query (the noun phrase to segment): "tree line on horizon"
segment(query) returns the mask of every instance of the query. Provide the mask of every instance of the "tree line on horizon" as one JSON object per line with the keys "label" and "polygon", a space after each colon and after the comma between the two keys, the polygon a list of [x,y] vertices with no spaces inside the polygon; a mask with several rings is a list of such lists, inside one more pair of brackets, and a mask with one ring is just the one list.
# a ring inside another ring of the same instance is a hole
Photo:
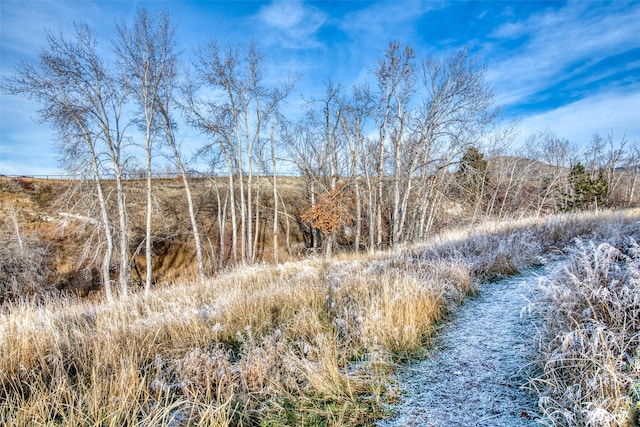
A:
{"label": "tree line on horizon", "polygon": [[[486,68],[465,49],[437,58],[417,58],[412,48],[392,40],[370,71],[371,82],[350,87],[328,80],[322,96],[304,103],[301,113],[287,117],[287,102],[297,79],[288,75],[276,81],[265,78],[265,59],[255,44],[222,46],[214,39],[201,44],[188,63],[176,48],[176,32],[167,10],[154,15],[141,8],[132,23],[119,22],[110,49],[116,60],[110,67],[105,61],[92,28],[78,23],[72,36],[48,34],[48,45],[33,62],[25,61],[1,85],[7,92],[35,99],[40,104],[39,118],[55,127],[62,165],[68,173],[85,176],[92,185],[89,191],[96,208],[92,212],[95,228],[101,234],[100,257],[101,280],[108,299],[130,292],[132,241],[126,178],[135,172],[146,180],[146,199],[144,251],[146,259],[144,290],[148,293],[153,281],[154,207],[154,175],[158,158],[168,158],[182,184],[200,280],[212,273],[205,259],[228,256],[235,263],[258,261],[258,243],[263,223],[272,224],[273,261],[278,262],[281,220],[290,216],[278,185],[279,174],[293,165],[302,178],[308,206],[298,219],[308,247],[328,255],[339,245],[363,252],[423,240],[436,230],[446,214],[463,208],[471,221],[486,216],[502,217],[604,207],[629,206],[637,203],[638,143],[596,135],[582,155],[568,142],[547,131],[530,136],[526,152],[506,154],[516,126],[502,123],[491,85],[486,79]],[[206,250],[194,198],[189,163],[181,147],[177,123],[184,123],[203,136],[196,157],[210,165],[212,173],[227,181],[216,193],[217,250]],[[261,203],[264,180],[269,180],[271,204],[267,210]]]}

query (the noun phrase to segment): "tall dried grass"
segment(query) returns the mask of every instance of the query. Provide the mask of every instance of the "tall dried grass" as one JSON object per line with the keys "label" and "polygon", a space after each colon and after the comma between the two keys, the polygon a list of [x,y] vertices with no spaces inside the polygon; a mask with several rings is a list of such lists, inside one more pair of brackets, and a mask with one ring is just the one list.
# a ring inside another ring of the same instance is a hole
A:
{"label": "tall dried grass", "polygon": [[560,426],[640,426],[640,295],[640,223],[636,223],[612,229],[608,241],[578,241],[570,254],[569,261],[563,269],[541,284],[541,298],[536,306],[543,319],[543,327],[538,338],[540,345],[539,365],[542,373],[531,382],[538,393],[540,405],[549,421],[549,425]]}
{"label": "tall dried grass", "polygon": [[309,260],[275,266],[259,265],[239,267],[205,283],[190,283],[157,288],[146,301],[138,294],[111,304],[98,301],[55,300],[36,306],[25,302],[6,305],[0,315],[0,425],[103,425],[107,426],[202,425],[363,425],[384,415],[383,402],[395,396],[388,377],[396,359],[419,356],[426,350],[435,325],[477,288],[480,278],[497,278],[523,268],[554,247],[564,247],[573,236],[612,232],[611,223],[624,224],[639,216],[630,214],[573,215],[534,221],[486,224],[479,230],[468,229],[436,237],[430,242],[370,256],[345,256],[333,261]]}

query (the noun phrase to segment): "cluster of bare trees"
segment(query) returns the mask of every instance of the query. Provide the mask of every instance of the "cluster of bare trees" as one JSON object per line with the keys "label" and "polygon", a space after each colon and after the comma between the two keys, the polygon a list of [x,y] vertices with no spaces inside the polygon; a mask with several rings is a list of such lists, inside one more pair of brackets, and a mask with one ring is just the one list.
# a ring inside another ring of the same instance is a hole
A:
{"label": "cluster of bare trees", "polygon": [[476,194],[474,210],[474,216],[509,217],[520,217],[533,214],[537,216],[580,209],[617,208],[636,206],[638,202],[636,191],[640,169],[638,161],[640,145],[637,141],[630,141],[624,136],[616,140],[611,133],[605,137],[595,133],[590,142],[583,149],[547,130],[534,133],[528,137],[523,147],[509,155],[502,149],[489,152],[485,168],[472,168],[471,173],[477,174],[476,181],[483,183],[475,189]]}
{"label": "cluster of bare trees", "polygon": [[[38,100],[41,120],[55,126],[65,168],[91,178],[95,224],[101,235],[100,253],[102,282],[108,299],[114,298],[112,275],[117,277],[121,296],[129,291],[132,259],[145,248],[145,289],[148,293],[153,277],[154,160],[162,156],[171,160],[181,177],[201,280],[226,257],[236,262],[257,261],[262,224],[272,221],[273,260],[278,261],[281,221],[286,220],[288,250],[290,214],[278,187],[278,171],[296,169],[303,179],[310,210],[297,216],[308,247],[322,249],[328,257],[337,244],[367,251],[426,238],[443,215],[460,208],[460,200],[472,201],[474,215],[509,215],[524,196],[538,213],[562,209],[559,193],[566,192],[562,169],[574,161],[567,144],[547,135],[534,135],[539,152],[529,154],[549,166],[537,181],[524,181],[522,160],[491,153],[487,162],[477,147],[495,147],[508,139],[508,133],[497,130],[493,91],[485,78],[485,68],[465,49],[441,58],[417,58],[410,46],[391,41],[372,70],[369,83],[349,88],[329,81],[322,96],[307,102],[305,112],[297,117],[284,117],[283,106],[294,87],[295,79],[287,76],[276,82],[264,78],[264,59],[256,46],[221,46],[213,40],[197,49],[188,67],[177,52],[175,31],[166,12],[151,16],[142,8],[132,23],[119,23],[110,53],[116,59],[108,66],[92,30],[80,23],[71,38],[50,34],[47,47],[35,62],[23,62],[2,88]],[[186,123],[204,137],[196,156],[208,160],[216,174],[223,174],[226,184],[214,179],[217,233],[212,239],[202,234],[188,167],[177,136],[177,122]],[[125,175],[143,163],[146,180],[146,219],[143,243],[132,245]],[[613,141],[599,139],[591,145],[589,170],[605,170],[612,189],[627,184],[632,201],[635,183],[622,182],[617,172],[627,155],[603,148]],[[266,179],[271,183],[270,195],[261,194]],[[216,241],[205,254],[202,241]],[[535,168],[538,163],[530,162],[523,167]],[[268,207],[260,200],[271,197]]]}
{"label": "cluster of bare trees", "polygon": [[[120,259],[119,281],[123,294],[128,290],[129,247],[126,205],[122,180],[122,172],[125,165],[124,150],[126,125],[122,121],[128,90],[113,72],[107,68],[99,56],[94,35],[87,26],[78,24],[73,40],[51,34],[47,37],[49,48],[41,53],[37,63],[22,63],[16,74],[7,84],[11,93],[22,93],[38,100],[41,106],[39,113],[42,120],[53,124],[57,132],[66,166],[71,169],[85,169],[85,165],[90,165],[87,171],[95,184],[95,192],[100,208],[100,226],[103,230],[105,243],[102,272],[104,286],[107,298],[112,299],[111,274],[111,264],[115,248],[115,241],[119,239]],[[105,194],[103,180],[106,171],[112,173],[116,181],[117,217],[118,221],[115,225],[109,214],[108,204],[110,195]]]}
{"label": "cluster of bare trees", "polygon": [[[442,205],[444,189],[454,176],[451,172],[466,150],[481,143],[492,132],[498,112],[493,106],[493,91],[484,78],[485,70],[465,49],[442,59],[425,58],[417,61],[412,49],[397,42],[391,42],[373,72],[376,88],[364,85],[347,90],[331,83],[327,84],[324,98],[313,103],[305,121],[294,135],[292,157],[307,180],[310,194],[334,191],[338,182],[342,182],[346,198],[355,205],[353,243],[355,250],[366,248],[370,250],[425,238],[432,228]],[[336,236],[325,232],[325,250],[328,254]]]}
{"label": "cluster of bare trees", "polygon": [[[255,180],[266,167],[263,156],[266,145],[270,143],[274,188],[276,195],[276,140],[281,131],[278,107],[293,87],[291,80],[267,88],[263,82],[263,59],[254,44],[245,49],[233,47],[222,49],[213,40],[197,51],[194,66],[197,78],[188,78],[176,50],[175,30],[166,11],[153,17],[141,8],[132,25],[123,22],[117,26],[117,39],[111,43],[114,66],[108,66],[103,58],[93,31],[84,24],[77,25],[72,38],[49,34],[47,47],[35,62],[22,62],[14,76],[3,82],[3,88],[14,94],[22,94],[37,100],[41,106],[39,113],[42,121],[51,123],[56,129],[64,166],[74,172],[88,175],[92,181],[99,208],[99,221],[103,238],[101,275],[107,298],[113,299],[112,266],[115,257],[119,258],[118,280],[120,295],[127,295],[132,259],[143,247],[131,247],[131,229],[125,190],[125,174],[135,165],[143,164],[146,178],[146,219],[144,245],[146,258],[145,293],[152,285],[154,192],[153,171],[154,159],[162,155],[171,159],[182,178],[195,245],[199,276],[203,280],[206,274],[204,256],[188,171],[176,135],[178,114],[208,138],[199,154],[223,160],[227,168],[229,182],[224,195],[218,194],[218,213],[220,254],[226,251],[227,234],[231,235],[231,255],[234,260],[254,260],[260,219],[259,186],[254,188]],[[115,196],[106,190],[105,179],[115,180]],[[141,159],[133,153],[144,153]],[[277,208],[273,223],[277,224]]]}
{"label": "cluster of bare trees", "polygon": [[[184,173],[174,135],[173,96],[177,70],[177,56],[175,52],[175,35],[167,13],[152,17],[143,9],[138,14],[132,26],[123,23],[117,27],[118,38],[113,43],[113,52],[116,58],[115,67],[109,67],[101,56],[96,38],[92,30],[84,24],[76,24],[74,37],[69,39],[62,35],[48,34],[48,47],[41,52],[37,62],[22,62],[14,76],[3,85],[10,93],[23,94],[37,100],[41,106],[39,113],[42,121],[51,123],[57,131],[59,145],[65,167],[74,172],[88,175],[94,184],[94,191],[99,207],[99,221],[104,242],[102,268],[102,280],[108,300],[113,298],[111,271],[114,256],[119,258],[118,278],[120,294],[127,295],[131,265],[130,228],[125,194],[124,173],[133,163],[130,147],[134,128],[141,130],[147,175],[147,206],[146,249],[147,267],[145,289],[150,289],[152,273],[151,246],[152,188],[151,173],[152,157],[157,153],[156,144],[167,143],[173,150],[178,168]],[[106,192],[104,182],[107,177],[115,180],[115,196]],[[195,240],[199,240],[195,216],[190,208]],[[191,207],[188,179],[184,179],[186,193]],[[203,276],[201,251],[198,249],[198,262]],[[117,215],[111,214],[115,203]]]}
{"label": "cluster of bare trees", "polygon": [[[268,143],[271,149],[271,167],[273,171],[274,201],[277,201],[275,144],[277,129],[284,123],[279,113],[279,107],[292,90],[294,82],[288,79],[271,86],[265,85],[263,79],[263,58],[253,43],[244,50],[232,47],[224,49],[213,41],[198,49],[195,67],[197,81],[187,81],[184,93],[183,108],[191,125],[205,135],[209,142],[200,149],[200,153],[215,159],[221,159],[228,173],[228,211],[231,218],[231,253],[234,260],[255,261],[260,219],[259,186],[256,182],[265,166],[265,148]],[[218,203],[220,220],[220,239],[221,252],[225,250],[225,229],[227,210],[221,210],[222,203]],[[273,209],[276,216],[273,223],[277,224],[277,209]]]}

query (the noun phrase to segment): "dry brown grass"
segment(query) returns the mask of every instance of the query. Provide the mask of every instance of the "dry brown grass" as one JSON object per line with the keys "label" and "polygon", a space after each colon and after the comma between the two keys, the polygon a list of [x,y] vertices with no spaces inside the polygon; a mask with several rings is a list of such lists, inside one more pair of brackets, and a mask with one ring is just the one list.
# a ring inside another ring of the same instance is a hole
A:
{"label": "dry brown grass", "polygon": [[22,302],[7,306],[0,316],[0,425],[109,425],[149,426],[154,425],[364,425],[384,415],[384,403],[396,395],[388,377],[396,360],[423,355],[436,324],[468,295],[474,293],[480,278],[512,273],[496,266],[504,256],[519,270],[556,246],[561,248],[577,235],[610,233],[617,226],[639,218],[637,212],[628,214],[572,215],[536,221],[485,224],[482,229],[453,232],[423,244],[369,256],[342,256],[333,261],[309,260],[275,266],[260,265],[236,267],[205,283],[190,283],[156,288],[147,301],[137,294],[109,305],[101,301],[55,300],[36,306]]}
{"label": "dry brown grass", "polygon": [[[415,317],[416,309],[439,303],[427,293],[415,306],[399,304],[398,293],[393,301],[391,285],[416,293],[414,280],[404,284],[397,278],[372,291],[365,290],[367,276],[335,291],[332,304],[325,274],[335,277],[340,272],[317,261],[273,267],[242,267],[210,283],[158,289],[147,303],[138,296],[110,305],[94,302],[53,301],[44,307],[14,305],[2,319],[1,384],[3,422],[9,425],[25,425],[52,422],[64,425],[149,425],[164,424],[173,414],[185,423],[253,425],[270,418],[283,423],[324,420],[333,425],[358,424],[379,411],[384,388],[380,386],[379,372],[370,367],[375,363],[385,364],[405,340],[417,348],[430,329],[431,316]],[[400,340],[391,340],[390,321],[404,332]],[[348,370],[349,361],[357,359],[370,361],[360,369]],[[370,359],[369,348],[379,349],[384,357]],[[354,327],[351,313],[364,317],[365,321]],[[358,301],[351,296],[369,292],[367,300]],[[438,311],[433,306],[424,312]]]}

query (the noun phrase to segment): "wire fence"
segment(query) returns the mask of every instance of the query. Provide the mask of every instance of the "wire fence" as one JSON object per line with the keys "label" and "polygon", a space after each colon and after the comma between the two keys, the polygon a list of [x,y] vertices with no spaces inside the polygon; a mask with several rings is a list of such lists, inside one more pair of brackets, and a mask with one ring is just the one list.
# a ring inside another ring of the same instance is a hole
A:
{"label": "wire fence", "polygon": [[6,175],[0,174],[0,180],[7,180],[11,181],[24,179],[33,180],[55,181],[74,180],[79,180],[83,179],[78,176],[66,175],[54,175],[56,174],[48,175]]}
{"label": "wire fence", "polygon": [[[34,180],[47,182],[52,181],[84,181],[94,179],[90,176],[67,174],[28,175],[8,175],[0,174],[0,181]],[[198,172],[188,172],[189,178],[197,179],[216,178],[227,177],[224,173]],[[180,172],[155,172],[151,174],[153,179],[182,179]],[[129,173],[123,175],[123,179],[132,181],[146,179],[147,177],[146,173]],[[283,177],[298,177],[303,176],[299,173],[293,172],[278,172],[278,176]],[[104,180],[110,180],[115,179],[115,176],[107,175],[100,178]],[[266,174],[261,174],[260,177],[266,177],[271,176]],[[258,176],[254,175],[254,178]]]}

